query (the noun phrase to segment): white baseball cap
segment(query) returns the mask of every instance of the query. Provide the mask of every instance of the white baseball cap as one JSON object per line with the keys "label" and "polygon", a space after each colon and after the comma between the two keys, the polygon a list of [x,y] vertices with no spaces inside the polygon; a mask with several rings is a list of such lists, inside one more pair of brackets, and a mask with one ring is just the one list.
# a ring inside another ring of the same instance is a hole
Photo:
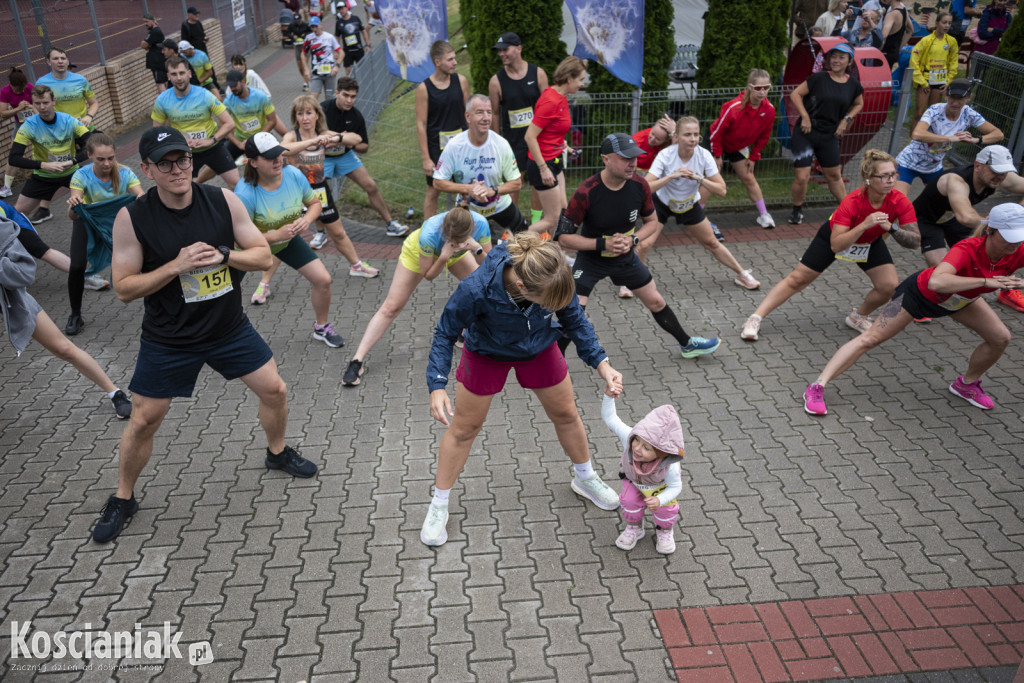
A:
{"label": "white baseball cap", "polygon": [[1017,203],[1007,203],[998,205],[991,210],[988,217],[988,226],[993,229],[998,230],[1003,239],[1010,243],[1019,243],[1024,242],[1024,206]]}
{"label": "white baseball cap", "polygon": [[1006,146],[999,145],[991,145],[986,147],[977,155],[976,160],[981,163],[986,164],[996,173],[1003,173],[1016,172],[1016,168],[1014,164],[1012,155]]}
{"label": "white baseball cap", "polygon": [[185,40],[181,40],[178,44],[179,51],[184,51],[190,49],[194,49],[194,46],[190,42]]}

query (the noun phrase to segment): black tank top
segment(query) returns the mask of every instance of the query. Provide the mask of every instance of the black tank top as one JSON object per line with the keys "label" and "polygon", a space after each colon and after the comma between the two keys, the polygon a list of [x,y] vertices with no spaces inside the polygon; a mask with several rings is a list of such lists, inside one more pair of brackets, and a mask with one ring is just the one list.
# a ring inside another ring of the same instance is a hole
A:
{"label": "black tank top", "polygon": [[438,89],[428,77],[425,81],[428,98],[426,128],[428,151],[435,164],[439,159],[442,147],[441,140],[442,135],[445,142],[463,129],[465,104],[461,87],[460,78],[456,75],[451,75],[448,89],[442,90]]}
{"label": "black tank top", "polygon": [[897,10],[901,15],[901,20],[899,26],[899,30],[886,37],[881,50],[889,62],[892,69],[898,64],[904,34],[906,30],[907,12],[907,8],[902,8]]}
{"label": "black tank top", "polygon": [[[161,289],[145,297],[142,336],[145,340],[172,347],[199,347],[215,345],[235,334],[247,321],[241,302],[241,271],[214,266],[205,271],[176,277]],[[155,187],[128,206],[128,213],[143,254],[142,273],[150,272],[177,258],[180,249],[200,241],[215,247],[234,247],[234,233],[228,205],[221,189],[192,182],[192,205],[182,210],[168,209],[160,200]]]}
{"label": "black tank top", "polygon": [[500,109],[501,133],[515,150],[526,151],[525,134],[533,115],[533,107],[541,93],[537,75],[538,66],[528,63],[525,78],[516,80],[512,79],[503,67],[496,74],[501,90],[501,105]]}
{"label": "black tank top", "polygon": [[993,194],[995,190],[987,186],[980,192],[976,191],[973,178],[974,168],[973,164],[946,172],[926,185],[919,196],[912,202],[919,222],[935,224],[945,221],[957,222],[951,212],[950,199],[938,190],[938,183],[943,175],[954,174],[962,178],[967,184],[969,188],[969,200],[972,207]]}

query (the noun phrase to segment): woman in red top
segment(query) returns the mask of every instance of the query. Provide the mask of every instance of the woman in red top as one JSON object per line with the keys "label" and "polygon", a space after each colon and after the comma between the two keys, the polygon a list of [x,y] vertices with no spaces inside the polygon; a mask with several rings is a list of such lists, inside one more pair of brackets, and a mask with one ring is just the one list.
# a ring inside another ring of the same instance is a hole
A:
{"label": "woman in red top", "polygon": [[586,75],[586,62],[571,56],[564,59],[555,70],[552,78],[553,84],[542,93],[533,107],[533,117],[525,135],[529,159],[525,175],[540,199],[544,217],[531,225],[530,230],[539,234],[552,233],[562,210],[566,208],[567,202],[563,169],[563,152],[574,151],[564,142],[571,125],[571,118],[566,95],[577,92],[582,88]]}
{"label": "woman in red top", "polygon": [[823,414],[827,412],[823,397],[824,386],[833,378],[850,368],[863,354],[899,333],[914,319],[947,316],[979,334],[982,340],[970,356],[967,371],[950,385],[950,392],[985,410],[994,408],[994,402],[981,388],[981,376],[997,362],[1009,344],[1011,333],[981,295],[992,291],[1018,288],[1024,285],[1024,278],[1011,275],[1024,266],[1024,205],[1009,203],[993,207],[987,222],[977,229],[974,236],[954,245],[938,266],[919,271],[902,282],[877,322],[865,333],[841,347],[833,356],[819,377],[805,392],[805,411],[811,414]]}
{"label": "woman in red top", "polygon": [[[771,86],[771,74],[761,69],[754,69],[749,73],[746,89],[732,100],[724,104],[719,117],[711,126],[710,133],[711,150],[721,173],[723,159],[729,162],[759,212],[757,224],[766,229],[773,229],[776,223],[766,209],[762,191],[754,175],[754,165],[761,157],[761,151],[768,142],[775,119],[775,109],[767,99]],[[703,186],[701,192],[702,203],[708,201]]]}
{"label": "woman in red top", "polygon": [[[774,287],[743,326],[741,338],[756,342],[761,322],[765,316],[812,282],[837,259],[853,262],[870,277],[872,287],[861,305],[845,318],[846,325],[860,332],[866,331],[873,321],[868,316],[890,299],[898,283],[897,271],[883,237],[888,233],[904,248],[918,249],[920,242],[914,207],[904,194],[893,189],[897,178],[895,161],[889,154],[869,148],[866,152],[860,168],[865,185],[846,196],[827,222],[822,225],[795,269]],[[893,225],[898,220],[900,227]]]}

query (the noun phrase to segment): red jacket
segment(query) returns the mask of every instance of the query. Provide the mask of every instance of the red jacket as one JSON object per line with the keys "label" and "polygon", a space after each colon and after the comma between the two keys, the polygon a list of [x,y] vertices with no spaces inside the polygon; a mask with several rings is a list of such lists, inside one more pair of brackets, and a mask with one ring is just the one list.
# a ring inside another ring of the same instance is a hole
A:
{"label": "red jacket", "polygon": [[748,106],[742,106],[742,93],[723,105],[718,119],[711,125],[710,140],[712,155],[720,158],[724,152],[729,153],[737,152],[746,147],[750,148],[749,158],[752,162],[760,159],[760,152],[768,142],[775,119],[775,109],[765,97],[759,108],[755,110]]}

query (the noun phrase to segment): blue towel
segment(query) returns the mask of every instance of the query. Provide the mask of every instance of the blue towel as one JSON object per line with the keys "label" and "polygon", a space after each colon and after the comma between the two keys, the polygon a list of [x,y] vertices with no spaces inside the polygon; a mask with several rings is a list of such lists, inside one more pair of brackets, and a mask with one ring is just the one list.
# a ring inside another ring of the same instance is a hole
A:
{"label": "blue towel", "polygon": [[135,200],[135,195],[128,194],[119,196],[106,201],[89,204],[79,204],[74,207],[74,211],[80,218],[87,231],[87,256],[90,267],[86,275],[98,273],[106,269],[111,264],[112,250],[112,229],[114,220],[119,210]]}

